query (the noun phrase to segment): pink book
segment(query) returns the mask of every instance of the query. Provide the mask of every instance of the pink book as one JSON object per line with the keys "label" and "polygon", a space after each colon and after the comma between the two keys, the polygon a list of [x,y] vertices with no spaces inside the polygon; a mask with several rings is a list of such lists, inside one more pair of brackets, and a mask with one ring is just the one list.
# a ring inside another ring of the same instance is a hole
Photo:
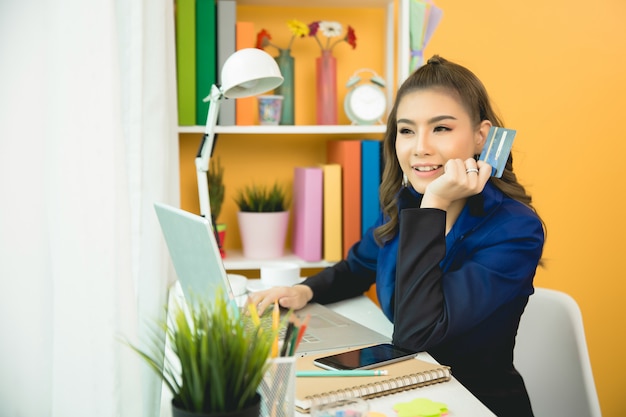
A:
{"label": "pink book", "polygon": [[296,167],[294,170],[293,207],[293,239],[292,246],[294,254],[306,261],[313,262],[322,260],[322,228],[323,206],[323,172],[321,168],[315,167]]}

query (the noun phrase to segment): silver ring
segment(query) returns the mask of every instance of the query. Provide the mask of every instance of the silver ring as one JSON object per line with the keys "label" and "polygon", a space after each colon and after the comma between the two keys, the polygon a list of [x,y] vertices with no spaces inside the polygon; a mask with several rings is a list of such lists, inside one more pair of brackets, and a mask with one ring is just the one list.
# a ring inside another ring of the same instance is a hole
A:
{"label": "silver ring", "polygon": [[467,170],[466,168],[466,173],[475,172],[475,173],[479,173],[479,170],[475,168],[468,168]]}

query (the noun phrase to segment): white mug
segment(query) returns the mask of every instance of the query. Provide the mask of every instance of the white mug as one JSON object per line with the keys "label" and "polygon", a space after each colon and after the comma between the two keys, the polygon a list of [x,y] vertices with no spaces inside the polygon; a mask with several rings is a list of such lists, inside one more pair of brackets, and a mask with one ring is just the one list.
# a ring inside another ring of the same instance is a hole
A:
{"label": "white mug", "polygon": [[265,287],[286,286],[292,286],[300,282],[300,268],[297,263],[282,262],[280,263],[270,263],[260,266],[260,278],[262,283]]}

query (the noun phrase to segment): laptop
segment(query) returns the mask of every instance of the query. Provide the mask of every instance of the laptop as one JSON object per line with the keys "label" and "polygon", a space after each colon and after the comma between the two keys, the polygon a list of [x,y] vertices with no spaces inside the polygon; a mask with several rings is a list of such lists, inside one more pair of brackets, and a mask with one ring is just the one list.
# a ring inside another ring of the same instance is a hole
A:
{"label": "laptop", "polygon": [[[219,250],[211,223],[204,217],[161,203],[155,203],[154,207],[183,293],[188,300],[194,297],[206,297],[213,300],[217,291],[222,290],[234,301],[234,295]],[[390,342],[389,338],[350,319],[320,304],[310,302],[306,307],[295,311],[299,318],[310,314],[310,320],[305,334],[296,352],[299,356],[365,345]]]}

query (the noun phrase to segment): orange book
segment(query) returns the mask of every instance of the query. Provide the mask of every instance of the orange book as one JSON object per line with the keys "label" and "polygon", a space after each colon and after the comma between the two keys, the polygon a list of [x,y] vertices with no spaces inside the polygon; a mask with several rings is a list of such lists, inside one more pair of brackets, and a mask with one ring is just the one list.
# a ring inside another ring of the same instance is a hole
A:
{"label": "orange book", "polygon": [[[253,125],[257,124],[258,114],[258,109],[257,98],[253,96],[254,97],[237,98],[235,105],[235,119],[236,125]],[[256,38],[254,24],[253,22],[236,22],[236,50],[247,48],[254,48],[256,43]]]}
{"label": "orange book", "polygon": [[361,141],[357,140],[332,140],[327,142],[327,162],[340,164],[342,168],[342,213],[343,235],[343,256],[346,257],[351,246],[361,239]]}

